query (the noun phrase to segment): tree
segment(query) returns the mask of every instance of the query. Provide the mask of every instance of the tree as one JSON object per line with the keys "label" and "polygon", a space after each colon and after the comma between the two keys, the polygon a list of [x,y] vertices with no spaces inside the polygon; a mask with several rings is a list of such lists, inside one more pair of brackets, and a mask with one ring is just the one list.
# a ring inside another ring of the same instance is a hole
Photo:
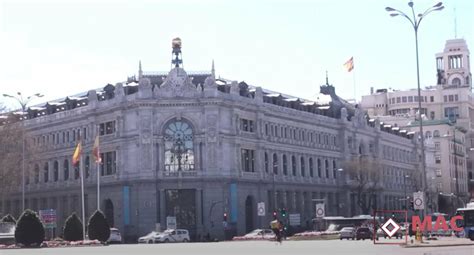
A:
{"label": "tree", "polygon": [[110,227],[107,221],[107,220],[102,212],[98,210],[97,209],[91,217],[90,217],[88,225],[88,235],[90,240],[96,240],[96,239],[102,242],[106,242],[108,239],[110,235]]}
{"label": "tree", "polygon": [[27,247],[36,246],[40,246],[44,239],[45,235],[44,227],[38,216],[33,210],[27,209],[23,213],[20,217],[17,224],[15,231],[15,241],[17,244],[21,244]]}
{"label": "tree", "polygon": [[368,156],[363,156],[359,157],[355,157],[343,163],[345,171],[346,170],[350,177],[349,187],[351,191],[356,194],[357,204],[364,214],[370,214],[371,210],[376,208],[376,194],[382,190],[381,184],[382,178],[382,170],[381,165],[377,158],[371,158]]}
{"label": "tree", "polygon": [[82,223],[75,213],[73,213],[66,219],[65,224],[63,230],[64,240],[70,241],[74,241],[83,240],[83,227]]}
{"label": "tree", "polygon": [[16,226],[16,222],[17,223],[15,219],[12,215],[8,214],[4,216],[0,221],[1,222],[10,222],[15,224]]}

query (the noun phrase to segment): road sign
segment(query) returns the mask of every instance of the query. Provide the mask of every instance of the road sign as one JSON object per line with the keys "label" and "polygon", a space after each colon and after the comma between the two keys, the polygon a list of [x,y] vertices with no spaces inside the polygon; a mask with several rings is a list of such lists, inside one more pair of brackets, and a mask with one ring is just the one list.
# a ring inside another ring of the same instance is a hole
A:
{"label": "road sign", "polygon": [[176,229],[177,227],[176,217],[174,216],[167,216],[166,219],[167,225],[167,229]]}
{"label": "road sign", "polygon": [[56,228],[56,210],[52,209],[47,209],[45,210],[39,210],[39,215],[42,222],[44,226],[44,228]]}
{"label": "road sign", "polygon": [[415,192],[413,195],[413,199],[414,209],[417,210],[423,210],[425,209],[424,194],[423,192]]}
{"label": "road sign", "polygon": [[265,203],[263,202],[259,202],[257,205],[257,210],[258,216],[265,216]]}
{"label": "road sign", "polygon": [[321,218],[325,216],[325,208],[324,203],[320,203],[316,204],[316,216],[317,218]]}
{"label": "road sign", "polygon": [[301,224],[301,218],[300,214],[289,214],[289,222],[290,226],[300,226]]}

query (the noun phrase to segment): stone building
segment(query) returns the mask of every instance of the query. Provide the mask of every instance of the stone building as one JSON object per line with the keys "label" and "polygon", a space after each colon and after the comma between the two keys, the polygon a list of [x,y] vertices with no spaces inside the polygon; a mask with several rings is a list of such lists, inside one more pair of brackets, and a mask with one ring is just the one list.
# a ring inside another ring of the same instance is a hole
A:
{"label": "stone building", "polygon": [[[316,198],[325,201],[327,215],[339,215],[350,216],[362,213],[356,202],[358,197],[353,191],[356,181],[343,164],[348,160],[366,158],[380,163],[377,171],[381,177],[374,193],[368,195],[374,199],[373,208],[388,209],[402,209],[405,192],[412,192],[416,186],[415,180],[407,182],[401,176],[417,174],[416,143],[405,130],[384,128],[377,120],[369,119],[360,109],[344,108],[344,101],[335,95],[333,86],[327,83],[320,87],[332,101],[324,104],[292,97],[240,82],[215,78],[214,66],[210,72],[198,73],[187,72],[181,66],[180,47],[174,46],[173,68],[167,74],[143,72],[140,64],[137,80],[133,76],[126,81],[34,107],[14,114],[26,124],[28,142],[38,149],[35,155],[27,155],[28,176],[26,186],[26,207],[36,210],[51,208],[58,210],[59,228],[72,211],[81,212],[79,169],[71,166],[71,157],[75,144],[82,138],[84,151],[82,162],[85,172],[85,189],[86,213],[88,217],[96,208],[96,164],[90,155],[96,135],[100,137],[101,208],[112,225],[119,228],[124,237],[132,239],[158,228],[166,228],[166,216],[176,216],[178,227],[189,229],[194,239],[207,234],[221,239],[267,226],[272,217],[272,212],[284,208],[290,214],[300,213],[302,227],[312,228]],[[21,186],[12,188],[11,193],[0,204],[0,212],[18,215],[21,209]],[[257,205],[260,201],[265,203],[265,216],[258,216]],[[224,224],[224,212],[229,216]],[[361,199],[370,199],[364,193]]]}

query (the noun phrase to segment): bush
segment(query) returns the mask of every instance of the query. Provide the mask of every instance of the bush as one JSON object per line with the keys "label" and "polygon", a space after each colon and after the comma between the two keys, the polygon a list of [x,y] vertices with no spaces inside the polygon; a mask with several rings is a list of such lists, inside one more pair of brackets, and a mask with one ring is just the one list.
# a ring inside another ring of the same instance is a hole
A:
{"label": "bush", "polygon": [[15,219],[12,215],[8,214],[4,216],[0,221],[1,222],[10,222],[16,225],[16,223],[17,223]]}
{"label": "bush", "polygon": [[83,240],[83,227],[82,223],[75,213],[73,213],[66,219],[65,224],[63,230],[64,240],[69,241],[74,241]]}
{"label": "bush", "polygon": [[110,228],[108,223],[105,217],[101,211],[97,210],[96,210],[92,216],[90,217],[88,225],[88,235],[90,240],[94,240],[96,239],[102,242],[106,242],[108,239],[110,235]]}
{"label": "bush", "polygon": [[40,246],[44,239],[45,233],[43,225],[35,211],[28,209],[23,212],[18,221],[15,231],[15,241],[17,244],[21,244],[27,247],[34,246]]}

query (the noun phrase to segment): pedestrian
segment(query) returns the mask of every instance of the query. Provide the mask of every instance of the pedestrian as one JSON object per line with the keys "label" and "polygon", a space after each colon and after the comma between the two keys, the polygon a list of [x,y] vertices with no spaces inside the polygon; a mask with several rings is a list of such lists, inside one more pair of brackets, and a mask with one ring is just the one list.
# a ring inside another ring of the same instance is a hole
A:
{"label": "pedestrian", "polygon": [[280,243],[281,245],[281,226],[280,222],[276,219],[272,221],[271,221],[270,225],[273,232],[274,232],[276,241]]}

